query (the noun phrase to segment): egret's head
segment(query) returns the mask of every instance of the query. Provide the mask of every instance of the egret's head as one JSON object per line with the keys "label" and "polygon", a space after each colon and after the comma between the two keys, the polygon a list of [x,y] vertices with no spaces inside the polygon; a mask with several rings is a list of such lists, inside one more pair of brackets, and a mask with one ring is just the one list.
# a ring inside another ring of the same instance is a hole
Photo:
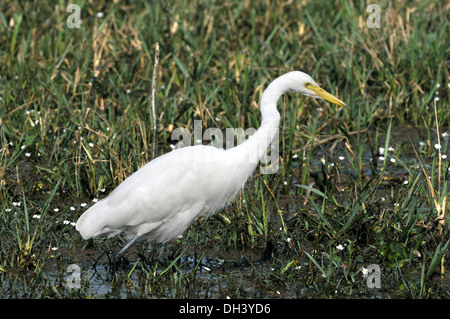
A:
{"label": "egret's head", "polygon": [[307,74],[303,72],[299,71],[295,71],[288,73],[290,80],[291,85],[291,90],[314,98],[320,98],[326,100],[330,102],[338,105],[348,107],[345,103],[336,97],[319,87],[317,83]]}

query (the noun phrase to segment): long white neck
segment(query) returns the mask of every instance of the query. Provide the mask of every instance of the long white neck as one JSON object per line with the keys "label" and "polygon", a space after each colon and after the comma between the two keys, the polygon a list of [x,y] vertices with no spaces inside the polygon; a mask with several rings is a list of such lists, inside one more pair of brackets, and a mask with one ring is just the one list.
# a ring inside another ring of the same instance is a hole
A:
{"label": "long white neck", "polygon": [[280,122],[280,114],[277,109],[277,102],[284,93],[291,90],[292,80],[289,73],[279,77],[270,84],[263,93],[260,104],[260,109],[262,118],[260,128],[248,139],[243,143],[229,150],[236,156],[245,156],[243,157],[257,163],[266,152],[272,142],[278,131]]}

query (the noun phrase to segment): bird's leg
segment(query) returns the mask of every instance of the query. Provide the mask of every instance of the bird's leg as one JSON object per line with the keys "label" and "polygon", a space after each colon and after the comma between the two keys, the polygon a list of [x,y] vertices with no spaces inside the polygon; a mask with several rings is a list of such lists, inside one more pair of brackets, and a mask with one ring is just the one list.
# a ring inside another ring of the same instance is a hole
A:
{"label": "bird's leg", "polygon": [[117,261],[121,258],[126,251],[138,238],[137,236],[133,238],[116,254],[115,259]]}

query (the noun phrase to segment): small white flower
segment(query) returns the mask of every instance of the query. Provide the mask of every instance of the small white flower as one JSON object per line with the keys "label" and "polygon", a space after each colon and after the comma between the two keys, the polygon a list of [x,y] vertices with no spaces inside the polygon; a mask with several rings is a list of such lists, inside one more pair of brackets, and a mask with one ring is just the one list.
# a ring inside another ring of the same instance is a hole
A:
{"label": "small white flower", "polygon": [[345,159],[345,158],[346,157],[342,156],[337,157],[340,159],[338,160],[342,160],[341,161]]}
{"label": "small white flower", "polygon": [[59,208],[54,208],[54,210],[53,208],[54,212],[59,212]]}
{"label": "small white flower", "polygon": [[83,207],[87,206],[87,204],[85,203],[81,203],[80,206]]}
{"label": "small white flower", "polygon": [[75,211],[77,209],[73,206],[71,206],[70,209],[71,211]]}
{"label": "small white flower", "polygon": [[384,159],[384,156],[380,156],[379,155],[378,160],[383,161],[384,161],[385,157]]}
{"label": "small white flower", "polygon": [[71,222],[71,224],[70,222],[71,226],[76,226],[76,222]]}
{"label": "small white flower", "polygon": [[58,250],[58,247],[52,247],[53,252],[54,251]]}
{"label": "small white flower", "polygon": [[95,203],[98,202],[98,198],[94,198],[92,201]]}
{"label": "small white flower", "polygon": [[32,217],[33,218],[38,219],[42,216],[39,214],[34,214]]}
{"label": "small white flower", "polygon": [[126,91],[127,94],[131,93],[131,91],[132,90],[128,89]]}
{"label": "small white flower", "polygon": [[447,155],[446,154],[442,154],[442,159],[446,159],[447,157]]}
{"label": "small white flower", "polygon": [[394,206],[397,207],[399,206],[399,203],[395,202],[397,203],[394,203]]}
{"label": "small white flower", "polygon": [[336,250],[337,249],[341,251],[345,248],[344,247],[342,244],[338,244],[340,245],[336,246]]}
{"label": "small white flower", "polygon": [[285,182],[282,184],[287,185],[288,184],[287,181],[283,181]]}
{"label": "small white flower", "polygon": [[100,18],[100,19],[104,17],[104,13],[102,12],[97,12],[96,16],[98,17],[96,18]]}
{"label": "small white flower", "polygon": [[439,97],[435,97],[434,99],[436,102],[440,100],[440,98]]}
{"label": "small white flower", "polygon": [[448,136],[448,132],[445,132],[440,135],[444,138],[447,138]]}
{"label": "small white flower", "polygon": [[70,221],[69,220],[65,220],[64,219],[63,224],[66,225],[70,224]]}
{"label": "small white flower", "polygon": [[91,141],[89,144],[89,145],[91,148],[95,146],[94,145]]}
{"label": "small white flower", "polygon": [[31,155],[32,154],[28,152],[26,153],[25,154],[26,157],[30,157]]}
{"label": "small white flower", "polygon": [[368,269],[367,269],[363,267],[362,268],[362,273],[365,279],[368,275]]}
{"label": "small white flower", "polygon": [[99,189],[100,192],[105,192],[107,190],[104,188]]}
{"label": "small white flower", "polygon": [[379,154],[384,154],[385,149],[383,147],[379,147]]}
{"label": "small white flower", "polygon": [[389,151],[394,151],[394,148],[393,147],[389,147],[388,150]]}
{"label": "small white flower", "polygon": [[5,211],[7,212],[9,212],[13,209],[9,208],[6,208]]}
{"label": "small white flower", "polygon": [[298,156],[299,155],[295,154],[291,157],[294,159],[298,158]]}
{"label": "small white flower", "polygon": [[27,146],[23,145],[21,147],[22,150],[26,148],[25,147]]}
{"label": "small white flower", "polygon": [[424,146],[427,144],[424,142],[420,141],[419,144],[420,146]]}
{"label": "small white flower", "polygon": [[410,182],[407,180],[406,180],[402,183],[405,185],[406,185]]}
{"label": "small white flower", "polygon": [[12,202],[13,205],[17,207],[17,206],[21,206],[21,203],[19,202]]}
{"label": "small white flower", "polygon": [[441,145],[437,143],[434,145],[435,149],[440,149],[441,147]]}
{"label": "small white flower", "polygon": [[390,158],[390,162],[395,163],[396,161],[396,159],[394,158]]}

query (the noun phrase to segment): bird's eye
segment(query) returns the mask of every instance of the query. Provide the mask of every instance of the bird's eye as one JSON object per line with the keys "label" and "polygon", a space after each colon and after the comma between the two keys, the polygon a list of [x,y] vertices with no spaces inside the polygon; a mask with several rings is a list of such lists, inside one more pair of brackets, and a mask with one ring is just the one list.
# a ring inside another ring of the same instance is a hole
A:
{"label": "bird's eye", "polygon": [[305,88],[309,88],[311,85],[311,83],[307,82],[304,84]]}

